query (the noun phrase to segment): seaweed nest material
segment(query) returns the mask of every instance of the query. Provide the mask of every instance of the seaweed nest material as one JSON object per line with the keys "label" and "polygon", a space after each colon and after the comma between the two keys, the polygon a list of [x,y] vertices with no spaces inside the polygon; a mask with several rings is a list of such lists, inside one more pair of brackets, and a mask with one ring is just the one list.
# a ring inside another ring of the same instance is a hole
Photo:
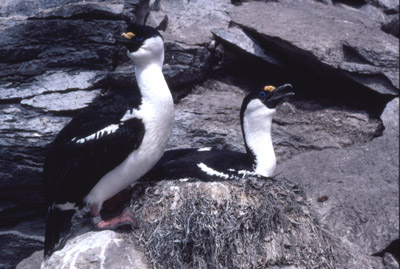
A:
{"label": "seaweed nest material", "polygon": [[334,268],[334,255],[328,238],[310,212],[302,190],[298,186],[286,181],[277,181],[272,179],[248,176],[244,179],[231,181],[201,182],[190,179],[170,181],[164,180],[152,185],[144,185],[136,187],[132,197],[132,205],[133,211],[139,221],[139,229],[135,229],[129,236],[135,242],[141,245],[150,264],[155,268],[262,268],[287,266],[295,268]]}

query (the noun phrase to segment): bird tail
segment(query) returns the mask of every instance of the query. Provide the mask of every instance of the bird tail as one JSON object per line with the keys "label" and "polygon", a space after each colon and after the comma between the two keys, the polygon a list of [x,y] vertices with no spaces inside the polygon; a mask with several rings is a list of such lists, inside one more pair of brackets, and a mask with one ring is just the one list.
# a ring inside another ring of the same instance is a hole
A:
{"label": "bird tail", "polygon": [[63,247],[67,238],[66,237],[71,229],[71,220],[76,210],[62,210],[54,205],[53,203],[48,209],[46,223],[45,237],[44,250],[44,258],[49,257],[54,251]]}

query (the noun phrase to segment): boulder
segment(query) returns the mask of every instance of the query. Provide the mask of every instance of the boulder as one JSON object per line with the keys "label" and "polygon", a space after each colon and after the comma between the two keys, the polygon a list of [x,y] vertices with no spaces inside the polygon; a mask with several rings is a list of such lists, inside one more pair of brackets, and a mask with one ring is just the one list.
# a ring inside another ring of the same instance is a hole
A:
{"label": "boulder", "polygon": [[368,254],[373,254],[389,246],[391,242],[398,238],[399,230],[398,212],[399,208],[399,188],[398,184],[399,170],[399,160],[398,97],[389,103],[382,116],[385,127],[384,134],[368,143],[343,149],[327,149],[317,152],[311,152],[298,155],[280,164],[277,168],[283,178],[288,177],[293,178],[295,182],[303,185],[308,195],[310,203],[317,212],[320,220],[324,227],[342,238],[358,245]]}
{"label": "boulder", "polygon": [[[148,263],[141,250],[134,246],[134,244],[123,234],[113,232],[115,231],[105,230],[107,231],[95,232],[88,232],[69,241],[67,243],[62,250],[56,252],[44,262],[42,266],[45,268],[58,268],[60,267],[73,268],[149,268]],[[124,251],[120,252],[122,248]]]}

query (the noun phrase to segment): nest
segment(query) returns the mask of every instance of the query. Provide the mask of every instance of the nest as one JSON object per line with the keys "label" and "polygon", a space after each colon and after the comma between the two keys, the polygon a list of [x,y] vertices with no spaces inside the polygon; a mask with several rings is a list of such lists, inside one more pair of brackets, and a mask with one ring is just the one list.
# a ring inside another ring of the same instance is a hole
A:
{"label": "nest", "polygon": [[133,194],[132,207],[140,227],[128,235],[134,242],[141,244],[152,267],[157,268],[264,268],[276,266],[293,266],[303,268],[334,268],[334,259],[330,242],[309,210],[303,192],[299,187],[289,182],[249,176],[244,179],[232,181],[202,182],[192,180],[184,181],[162,181],[152,185],[137,186]]}

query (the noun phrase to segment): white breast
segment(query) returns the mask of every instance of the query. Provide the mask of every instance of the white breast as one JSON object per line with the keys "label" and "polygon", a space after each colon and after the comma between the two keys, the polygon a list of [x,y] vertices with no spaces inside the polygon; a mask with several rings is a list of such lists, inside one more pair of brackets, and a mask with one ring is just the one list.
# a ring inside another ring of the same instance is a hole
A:
{"label": "white breast", "polygon": [[139,108],[130,112],[128,110],[120,121],[125,121],[134,118],[142,119],[145,129],[145,133],[142,142],[138,148],[134,151],[119,165],[104,176],[91,191],[86,197],[85,201],[90,204],[98,204],[100,207],[103,202],[116,194],[126,187],[133,184],[142,176],[152,168],[162,156],[172,131],[174,116],[173,99],[163,75],[161,71],[161,67],[157,65],[149,65],[142,69],[135,68],[139,87],[142,95],[142,103]]}
{"label": "white breast", "polygon": [[267,108],[260,100],[254,98],[248,105],[243,117],[243,126],[247,145],[251,149],[255,156],[255,160],[256,166],[254,170],[256,173],[265,176],[272,176],[276,167],[276,159],[273,147],[271,135],[272,116],[273,116],[276,110]]}

